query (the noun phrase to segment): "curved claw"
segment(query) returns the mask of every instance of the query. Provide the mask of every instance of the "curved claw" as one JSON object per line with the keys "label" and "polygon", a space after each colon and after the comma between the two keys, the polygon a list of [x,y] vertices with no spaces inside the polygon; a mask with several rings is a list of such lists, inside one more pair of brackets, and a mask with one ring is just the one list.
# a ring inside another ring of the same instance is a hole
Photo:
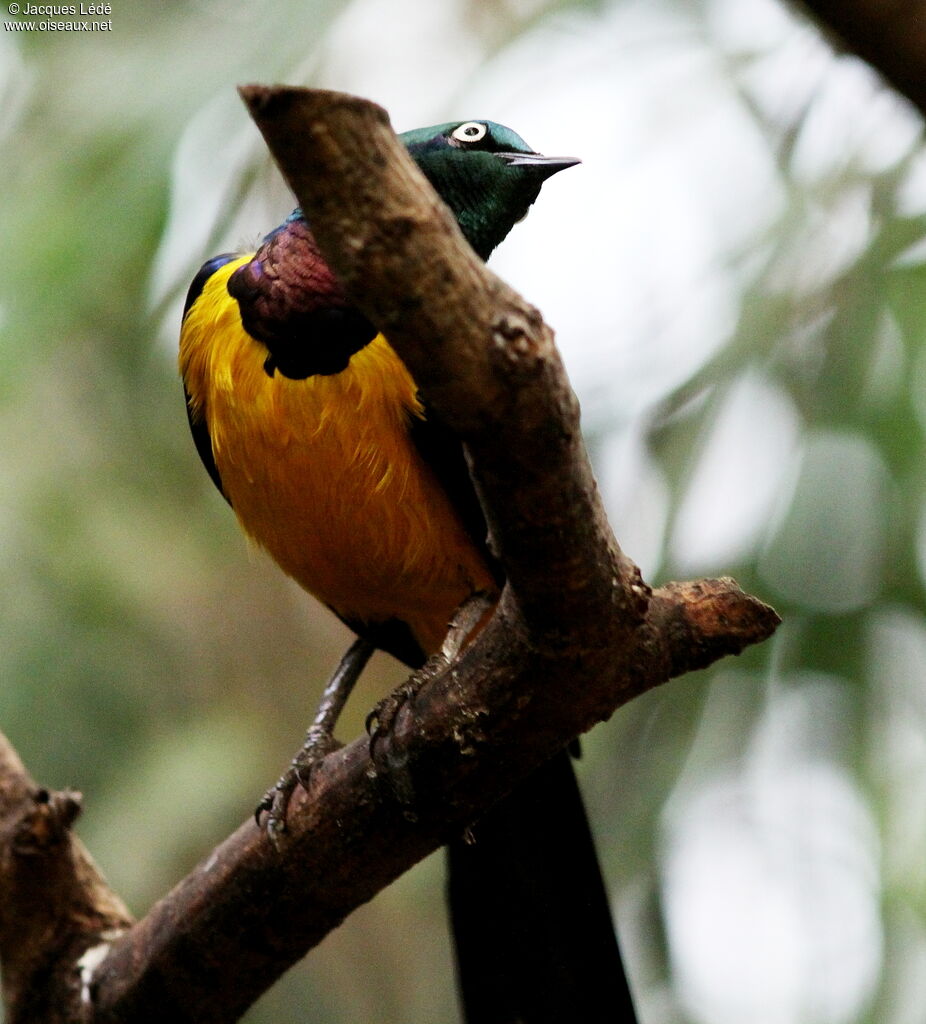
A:
{"label": "curved claw", "polygon": [[273,789],[267,791],[256,806],[253,813],[254,821],[257,828],[262,828],[261,815],[265,812],[269,812],[272,805],[272,797]]}
{"label": "curved claw", "polygon": [[[286,821],[286,810],[290,796],[298,784],[304,784],[292,765],[289,770],[281,777],[274,786],[267,790],[255,808],[254,815],[257,827],[264,829],[273,846],[279,851],[282,838],[287,830]],[[261,817],[266,812],[266,819],[262,824]]]}
{"label": "curved claw", "polygon": [[454,613],[440,651],[433,655],[402,684],[375,705],[365,719],[365,727],[370,739],[369,748],[371,757],[375,758],[375,743],[390,732],[400,711],[404,705],[413,703],[418,693],[427,682],[449,666],[459,655],[469,642],[475,630],[481,626],[494,609],[498,596],[484,591],[476,591],[458,606]]}
{"label": "curved claw", "polygon": [[409,690],[409,680],[401,686],[377,703],[367,716],[365,720],[365,726],[369,739],[368,748],[371,759],[376,760],[376,743],[388,735],[400,709],[404,704],[411,700],[412,696]]}
{"label": "curved claw", "polygon": [[[267,790],[255,808],[254,815],[258,828],[264,827],[273,845],[278,849],[282,838],[287,830],[286,815],[289,799],[297,787],[308,789],[314,769],[330,753],[342,746],[332,735],[319,730],[310,729],[304,745],[292,760],[288,768],[272,788]],[[266,811],[267,817],[262,827],[261,817]]]}

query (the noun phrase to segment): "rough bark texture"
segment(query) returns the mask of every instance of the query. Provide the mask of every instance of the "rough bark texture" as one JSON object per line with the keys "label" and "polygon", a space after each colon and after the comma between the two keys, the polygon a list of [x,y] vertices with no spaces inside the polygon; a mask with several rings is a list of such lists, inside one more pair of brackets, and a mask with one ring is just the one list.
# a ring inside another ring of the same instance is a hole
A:
{"label": "rough bark texture", "polygon": [[[491,623],[452,665],[433,660],[419,675],[413,692],[384,705],[373,747],[365,737],[328,757],[290,806],[288,840],[279,853],[248,820],[138,923],[101,950],[100,963],[83,977],[91,1004],[81,1007],[74,962],[106,932],[129,921],[69,833],[69,797],[45,801],[12,769],[5,822],[37,817],[29,835],[55,835],[43,848],[42,878],[61,876],[65,903],[55,905],[16,864],[17,845],[6,832],[0,941],[8,1004],[20,1006],[54,981],[60,1016],[12,1015],[11,1023],[33,1019],[216,1024],[233,1020],[283,972],[355,908],[465,826],[567,743],[640,692],[769,637],[779,620],[773,611],[726,580],[671,584],[652,593],[610,533],[581,438],[577,405],[552,340],[538,313],[483,266],[392,133],[382,109],[353,97],[299,89],[248,87],[242,94],[315,229],[321,246],[359,307],[385,331],[442,417],[464,439],[508,582]],[[34,952],[17,951],[17,929],[26,917],[35,931]],[[47,939],[62,921],[70,931],[68,942]]]}
{"label": "rough bark texture", "polygon": [[51,793],[35,785],[5,737],[0,733],[0,949],[3,977],[3,998],[8,1024],[59,1024],[80,1019],[74,1013],[81,1005],[82,983],[80,959],[88,949],[130,927],[132,919],[122,902],[106,885],[90,857],[70,828],[80,809],[80,794],[68,791]]}
{"label": "rough bark texture", "polygon": [[365,738],[328,757],[313,778],[309,793],[297,793],[289,809],[290,840],[280,856],[249,820],[144,918],[116,947],[97,973],[98,1021],[233,1021],[274,979],[341,922],[348,913],[454,835],[573,736],[595,724],[632,696],[689,667],[699,667],[767,636],[778,622],[772,610],[741,593],[730,580],[693,583],[694,600],[684,585],[655,592],[652,613],[625,654],[605,649],[585,653],[578,644],[549,655],[515,641],[507,622],[496,619],[489,638],[474,644],[452,668],[431,668],[418,695],[400,704],[389,730],[371,746]]}

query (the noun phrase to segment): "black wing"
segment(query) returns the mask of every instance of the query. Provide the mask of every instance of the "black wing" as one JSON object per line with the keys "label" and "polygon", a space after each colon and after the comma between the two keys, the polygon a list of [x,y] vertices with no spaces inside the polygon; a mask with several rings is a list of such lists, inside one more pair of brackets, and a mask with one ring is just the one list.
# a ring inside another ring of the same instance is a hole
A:
{"label": "black wing", "polygon": [[409,428],[411,439],[418,452],[434,474],[460,517],[470,538],[483,555],[499,587],[504,583],[504,571],[499,561],[490,551],[488,545],[488,530],[484,514],[472,481],[461,442],[429,407],[425,406],[425,417],[413,417]]}

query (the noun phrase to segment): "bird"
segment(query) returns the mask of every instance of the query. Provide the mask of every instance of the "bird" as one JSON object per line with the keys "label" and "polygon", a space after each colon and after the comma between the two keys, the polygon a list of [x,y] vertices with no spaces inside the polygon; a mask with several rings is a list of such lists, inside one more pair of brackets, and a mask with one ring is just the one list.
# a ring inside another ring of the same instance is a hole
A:
{"label": "bird", "polygon": [[[288,771],[259,804],[271,833],[285,830],[286,800],[317,758],[332,748],[334,722],[373,649],[382,649],[415,670],[442,647],[454,611],[476,595],[490,608],[504,585],[504,568],[488,547],[485,520],[468,472],[461,444],[424,401],[412,376],[381,332],[351,302],[320,251],[303,212],[298,207],[252,251],[225,253],[205,261],[189,287],[182,320],[179,361],[192,437],[204,466],[248,536],[308,592],[324,604],[358,635],[328,685],[305,744]],[[460,995],[467,1024],[540,1024],[547,1021],[635,1021],[598,860],[568,752],[561,753],[450,845],[448,892]],[[536,200],[546,179],[580,161],[541,155],[511,129],[490,120],[465,120],[418,129],[399,135],[411,157],[452,213],[470,246],[485,261]]]}

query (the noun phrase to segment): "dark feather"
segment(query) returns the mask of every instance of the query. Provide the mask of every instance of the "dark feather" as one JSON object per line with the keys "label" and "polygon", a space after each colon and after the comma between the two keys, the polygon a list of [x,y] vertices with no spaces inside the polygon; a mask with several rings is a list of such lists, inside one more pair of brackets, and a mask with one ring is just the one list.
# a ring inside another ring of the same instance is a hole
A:
{"label": "dark feather", "polygon": [[316,374],[333,375],[345,369],[352,355],[375,338],[377,331],[365,316],[350,304],[342,287],[322,256],[306,223],[297,212],[267,237],[253,259],[230,275],[228,291],[237,300],[244,328],[253,337],[265,345],[269,352],[263,367],[270,376],[277,371],[291,379],[304,379]]}
{"label": "dark feather", "polygon": [[195,446],[203,464],[213,482],[226,501],[231,504],[224,491],[220,475],[214,459],[211,439],[206,422],[201,416],[195,416],[190,405],[190,396],[184,387],[186,403],[187,416]]}
{"label": "dark feather", "polygon": [[195,276],[189,287],[182,312],[184,317],[202,293],[208,279],[221,267],[243,254],[237,253],[226,253],[214,257],[205,262]]}
{"label": "dark feather", "polygon": [[418,452],[434,474],[461,519],[470,538],[483,555],[499,587],[504,583],[504,574],[501,564],[491,553],[488,546],[487,524],[470,475],[462,444],[429,407],[425,406],[425,418],[412,417],[408,433]]}
{"label": "dark feather", "polygon": [[407,623],[395,618],[381,622],[364,622],[346,618],[332,608],[340,620],[359,636],[377,648],[386,652],[413,669],[419,668],[426,662],[426,656]]}
{"label": "dark feather", "polygon": [[636,1018],[609,910],[607,895],[569,754],[564,751],[537,771],[471,827],[468,841],[458,840],[449,845],[449,894],[461,997],[467,1022],[482,1024],[564,1024],[575,1020],[588,1024],[635,1024]]}

